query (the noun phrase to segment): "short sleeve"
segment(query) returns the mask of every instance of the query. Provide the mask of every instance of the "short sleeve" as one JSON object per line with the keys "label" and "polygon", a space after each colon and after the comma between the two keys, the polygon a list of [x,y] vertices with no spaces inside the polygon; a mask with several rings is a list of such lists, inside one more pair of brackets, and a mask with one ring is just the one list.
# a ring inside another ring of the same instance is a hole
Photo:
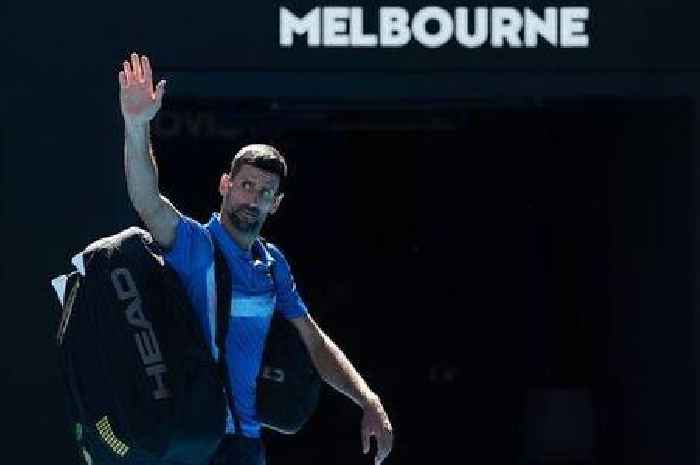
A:
{"label": "short sleeve", "polygon": [[176,270],[182,277],[188,277],[195,271],[203,268],[209,266],[213,258],[213,247],[209,233],[205,226],[186,216],[182,215],[176,227],[175,239],[171,247],[163,255],[166,262]]}
{"label": "short sleeve", "polygon": [[289,264],[281,251],[274,245],[267,243],[268,249],[270,253],[275,261],[273,265],[274,269],[276,292],[276,310],[280,311],[286,319],[293,319],[305,315],[308,311],[302,299],[297,290],[296,284],[292,275]]}

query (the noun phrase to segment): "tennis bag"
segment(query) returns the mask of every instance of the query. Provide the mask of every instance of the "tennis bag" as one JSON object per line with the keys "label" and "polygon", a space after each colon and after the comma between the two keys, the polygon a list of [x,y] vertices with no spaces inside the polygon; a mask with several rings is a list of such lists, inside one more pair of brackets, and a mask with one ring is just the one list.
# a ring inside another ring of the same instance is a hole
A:
{"label": "tennis bag", "polygon": [[[265,343],[261,365],[256,384],[256,414],[262,426],[283,434],[293,434],[299,431],[313,413],[318,403],[322,381],[296,328],[285,318],[278,311],[274,311]],[[217,293],[217,332],[216,339],[222,355],[226,353],[224,346],[231,312],[231,286],[230,273],[217,243],[213,240],[215,252],[215,269]],[[271,272],[273,280],[277,286],[275,267],[277,262],[273,262]],[[268,247],[266,241],[261,238],[264,246]],[[222,363],[228,363],[222,356]]]}
{"label": "tennis bag", "polygon": [[257,383],[257,409],[258,419],[263,426],[284,434],[295,434],[308,420],[317,406],[322,382],[296,329],[292,324],[277,312],[274,312],[264,351],[261,371]]}
{"label": "tennis bag", "polygon": [[174,271],[163,262],[150,235],[142,229],[132,227],[112,236],[98,240],[72,259],[77,270],[52,281],[63,307],[57,338],[61,367],[68,395],[68,408],[80,449],[88,463],[134,465],[141,464],[203,465],[208,463],[225,432],[226,398],[217,365],[203,337],[186,293]]}

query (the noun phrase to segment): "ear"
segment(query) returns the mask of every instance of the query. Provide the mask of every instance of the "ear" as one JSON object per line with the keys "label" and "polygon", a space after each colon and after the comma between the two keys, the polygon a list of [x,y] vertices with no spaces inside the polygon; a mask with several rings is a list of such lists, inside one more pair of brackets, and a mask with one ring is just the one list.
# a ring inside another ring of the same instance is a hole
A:
{"label": "ear", "polygon": [[279,193],[281,194],[276,195],[271,208],[269,212],[270,215],[274,214],[278,209],[284,197],[284,193]]}
{"label": "ear", "polygon": [[225,196],[230,188],[231,185],[230,176],[228,173],[223,173],[220,179],[219,187],[219,191],[220,195]]}

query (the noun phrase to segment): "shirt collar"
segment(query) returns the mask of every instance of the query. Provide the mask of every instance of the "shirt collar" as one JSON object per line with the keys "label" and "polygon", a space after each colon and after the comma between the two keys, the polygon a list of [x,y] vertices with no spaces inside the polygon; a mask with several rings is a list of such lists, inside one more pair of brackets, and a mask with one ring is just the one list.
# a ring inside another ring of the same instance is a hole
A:
{"label": "shirt collar", "polygon": [[220,220],[220,213],[216,212],[211,215],[210,221],[207,226],[213,234],[218,242],[225,250],[229,251],[234,255],[263,260],[267,266],[271,266],[274,261],[274,257],[272,256],[259,237],[256,238],[251,247],[251,251],[246,250],[239,245],[231,236],[222,224]]}

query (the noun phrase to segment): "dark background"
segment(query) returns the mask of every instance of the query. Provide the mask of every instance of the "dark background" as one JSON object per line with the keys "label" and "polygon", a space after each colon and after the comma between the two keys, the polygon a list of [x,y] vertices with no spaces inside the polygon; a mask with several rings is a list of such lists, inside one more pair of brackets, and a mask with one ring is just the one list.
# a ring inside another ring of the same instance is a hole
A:
{"label": "dark background", "polygon": [[[122,165],[123,135],[116,74],[130,51],[148,53],[157,77],[169,80],[163,108],[152,130],[163,190],[181,210],[204,222],[218,206],[216,184],[234,152],[246,142],[275,142],[288,155],[293,177],[282,209],[263,232],[288,255],[301,292],[313,314],[381,396],[396,428],[396,444],[389,463],[418,463],[429,460],[541,463],[544,457],[580,457],[580,463],[694,463],[697,456],[696,220],[698,58],[693,43],[693,6],[644,2],[592,2],[590,50],[466,50],[458,48],[382,50],[278,49],[276,4],[241,6],[201,2],[196,5],[57,5],[10,4],[3,26],[2,181],[4,330],[2,340],[2,398],[6,400],[5,453],[28,463],[75,463],[64,407],[54,342],[58,307],[48,280],[69,270],[69,258],[90,241],[138,222],[126,195]],[[270,463],[371,463],[361,455],[359,409],[328,387],[310,424],[297,437],[268,437]],[[316,5],[296,3],[299,13]]]}

